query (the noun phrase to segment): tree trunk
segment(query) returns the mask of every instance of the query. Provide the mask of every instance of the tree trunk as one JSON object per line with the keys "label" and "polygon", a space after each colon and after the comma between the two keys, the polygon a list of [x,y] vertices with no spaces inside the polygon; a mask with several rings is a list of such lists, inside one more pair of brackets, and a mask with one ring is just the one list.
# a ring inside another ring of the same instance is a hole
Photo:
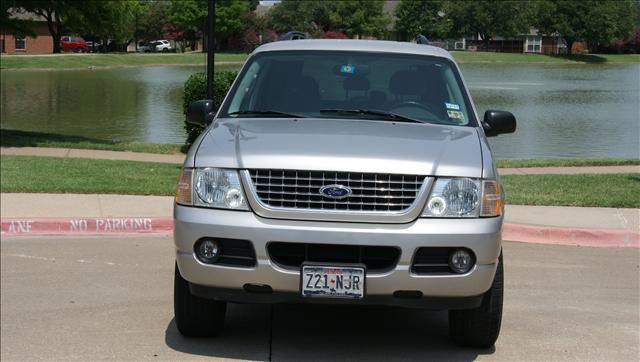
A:
{"label": "tree trunk", "polygon": [[490,40],[490,36],[486,34],[480,34],[481,37],[483,42],[484,47],[484,51],[489,51]]}
{"label": "tree trunk", "polygon": [[54,19],[53,10],[45,10],[47,11],[37,12],[35,13],[42,16],[46,19],[48,29],[52,37],[53,45],[53,53],[61,53],[60,44],[60,20],[56,14]]}
{"label": "tree trunk", "polygon": [[565,40],[567,44],[567,53],[568,55],[572,55],[572,45],[574,44],[575,40],[574,38],[569,37],[565,37]]}

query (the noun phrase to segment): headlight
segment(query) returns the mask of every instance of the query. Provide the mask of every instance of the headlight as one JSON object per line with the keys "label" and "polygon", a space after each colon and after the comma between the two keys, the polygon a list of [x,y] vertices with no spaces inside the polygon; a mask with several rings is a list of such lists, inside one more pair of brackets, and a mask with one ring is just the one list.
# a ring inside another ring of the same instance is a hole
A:
{"label": "headlight", "polygon": [[248,210],[248,208],[237,170],[222,169],[216,168],[198,168],[194,169],[184,169],[181,174],[176,191],[176,202],[180,204],[216,208],[220,208],[242,210]]}
{"label": "headlight", "polygon": [[424,210],[422,214],[423,217],[476,217],[480,216],[485,217],[499,216],[502,211],[502,196],[499,183],[494,180],[482,180],[467,178],[438,178],[432,188],[431,193]]}

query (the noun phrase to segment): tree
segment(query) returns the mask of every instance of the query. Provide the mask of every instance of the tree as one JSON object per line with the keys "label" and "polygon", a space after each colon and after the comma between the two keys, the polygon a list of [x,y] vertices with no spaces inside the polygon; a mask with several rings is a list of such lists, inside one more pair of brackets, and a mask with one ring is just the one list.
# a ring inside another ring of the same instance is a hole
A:
{"label": "tree", "polygon": [[344,33],[351,37],[356,36],[367,36],[382,37],[389,32],[387,28],[390,23],[390,19],[388,15],[384,13],[384,1],[378,0],[342,0],[335,3],[335,7],[334,11],[330,13],[330,19],[333,26],[333,30]]}
{"label": "tree", "polygon": [[102,40],[111,40],[117,44],[125,44],[129,42],[134,35],[135,29],[135,20],[140,7],[139,1],[133,0],[113,0],[109,1],[99,0],[85,0],[78,12],[80,14],[78,23],[74,24],[76,31],[87,34],[91,34]]}
{"label": "tree", "polygon": [[21,0],[16,2],[21,8],[27,11],[43,17],[46,20],[48,29],[53,39],[53,53],[60,53],[60,38],[68,21],[73,22],[73,18],[77,20],[81,17],[77,6],[79,3],[68,0]]}
{"label": "tree", "polygon": [[167,1],[157,1],[145,1],[141,2],[136,14],[136,29],[135,34],[136,38],[141,38],[149,40],[158,39],[162,38],[167,29],[167,27],[171,25],[169,18],[171,7],[171,3]]}
{"label": "tree", "polygon": [[185,0],[181,1],[172,1],[169,12],[169,22],[174,26],[177,31],[182,33],[184,39],[193,43],[198,38],[198,34],[204,34],[206,30],[207,4],[207,0]]}
{"label": "tree", "polygon": [[622,1],[601,0],[595,1],[540,0],[536,2],[535,13],[532,25],[538,29],[540,34],[547,35],[561,35],[567,43],[567,50],[570,55],[573,43],[577,41],[586,41],[590,47],[595,47],[602,44],[608,44],[615,39],[628,37],[634,24],[634,2],[630,0]]}
{"label": "tree", "polygon": [[335,8],[335,2],[312,0],[307,1],[299,0],[285,0],[273,6],[267,14],[267,22],[269,26],[279,33],[285,33],[294,30],[309,33],[319,33],[331,30],[331,25],[330,14]]}
{"label": "tree", "polygon": [[495,36],[512,37],[529,32],[529,18],[531,5],[529,1],[476,0],[460,2],[450,0],[447,4],[446,16],[452,20],[452,35],[458,36],[473,35],[478,34],[480,38],[484,43],[486,49],[488,47],[490,39]]}
{"label": "tree", "polygon": [[79,33],[90,33],[98,36],[103,39],[111,39],[121,43],[127,41],[133,33],[133,25],[134,15],[138,5],[137,0],[126,0],[122,1],[114,0],[86,0],[82,2],[70,0],[16,0],[15,5],[25,10],[41,16],[46,20],[48,29],[53,39],[53,53],[60,53],[60,37],[70,30]]}
{"label": "tree", "polygon": [[245,29],[245,24],[243,21],[243,15],[249,12],[249,2],[246,0],[216,0],[216,42],[219,44],[225,40],[232,34],[241,32]]}
{"label": "tree", "polygon": [[411,39],[420,34],[424,35],[428,38],[437,38],[441,39],[448,36],[452,28],[453,22],[447,15],[447,2],[442,0],[429,0],[425,1],[411,0],[401,0],[395,10],[396,22],[396,29],[402,38],[405,40]]}
{"label": "tree", "polygon": [[[176,29],[183,32],[186,39],[195,41],[199,33],[203,35],[206,31],[206,21],[208,8],[207,4],[207,0],[173,0],[171,4],[171,15],[170,19]],[[249,11],[250,4],[248,0],[216,0],[216,17],[215,22],[216,40],[216,44],[224,43],[229,35],[243,31],[244,25],[241,18],[242,15]]]}
{"label": "tree", "polygon": [[317,36],[325,32],[332,31],[342,32],[350,36],[382,36],[387,33],[387,27],[390,22],[389,17],[383,12],[384,0],[344,0],[340,1],[296,0],[283,0],[272,8],[267,14],[267,23],[275,30],[282,33],[294,30],[310,33]]}
{"label": "tree", "polygon": [[35,36],[35,34],[30,26],[29,21],[17,19],[13,16],[16,11],[19,11],[18,6],[18,0],[4,0],[0,2],[0,22],[4,31],[15,34],[26,35],[31,36]]}

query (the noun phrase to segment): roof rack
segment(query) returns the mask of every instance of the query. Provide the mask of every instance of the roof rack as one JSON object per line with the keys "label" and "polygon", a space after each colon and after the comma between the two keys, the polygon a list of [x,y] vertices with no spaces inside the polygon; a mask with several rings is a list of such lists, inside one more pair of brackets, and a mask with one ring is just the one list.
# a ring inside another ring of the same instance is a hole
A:
{"label": "roof rack", "polygon": [[280,36],[278,40],[280,41],[287,40],[292,40],[309,39],[310,37],[306,34],[302,32],[296,31],[290,31]]}
{"label": "roof rack", "polygon": [[430,43],[427,37],[421,34],[420,34],[416,37],[415,42],[418,44],[429,45]]}

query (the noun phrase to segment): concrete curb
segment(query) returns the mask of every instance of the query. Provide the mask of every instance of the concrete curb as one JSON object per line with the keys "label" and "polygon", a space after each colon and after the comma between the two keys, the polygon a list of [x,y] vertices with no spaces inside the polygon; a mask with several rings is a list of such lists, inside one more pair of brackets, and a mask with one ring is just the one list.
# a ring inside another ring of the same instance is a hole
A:
{"label": "concrete curb", "polygon": [[[173,231],[173,218],[155,218],[135,217],[111,218],[64,218],[0,219],[1,236],[17,237],[22,236],[95,236],[108,235],[117,236],[148,235],[170,235]],[[503,227],[503,239],[527,243],[617,248],[640,248],[640,231],[634,231],[614,229],[600,229],[566,228],[505,223]]]}

